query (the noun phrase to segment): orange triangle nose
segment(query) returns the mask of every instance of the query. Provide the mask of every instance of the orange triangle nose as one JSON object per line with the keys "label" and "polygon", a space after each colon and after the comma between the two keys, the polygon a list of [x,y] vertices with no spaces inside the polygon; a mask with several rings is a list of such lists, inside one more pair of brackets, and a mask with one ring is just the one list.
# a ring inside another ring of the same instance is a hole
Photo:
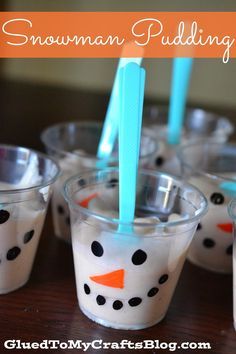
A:
{"label": "orange triangle nose", "polygon": [[90,279],[95,282],[102,285],[115,288],[120,288],[120,289],[124,288],[124,269],[120,269],[115,271],[101,275],[91,276]]}
{"label": "orange triangle nose", "polygon": [[233,227],[232,223],[226,223],[224,224],[217,224],[218,228],[225,232],[230,233],[232,233],[233,229]]}
{"label": "orange triangle nose", "polygon": [[93,199],[97,197],[99,195],[96,193],[93,194],[84,199],[80,202],[78,202],[78,205],[82,206],[84,208],[88,208],[89,202]]}

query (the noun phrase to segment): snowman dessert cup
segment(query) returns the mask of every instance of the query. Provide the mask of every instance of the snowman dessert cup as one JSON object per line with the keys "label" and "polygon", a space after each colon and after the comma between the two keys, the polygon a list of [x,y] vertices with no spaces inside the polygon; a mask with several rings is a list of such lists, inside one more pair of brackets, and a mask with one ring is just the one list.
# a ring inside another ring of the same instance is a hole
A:
{"label": "snowman dessert cup", "polygon": [[232,219],[234,227],[233,234],[234,239],[233,244],[233,313],[234,327],[236,332],[236,199],[235,199],[233,200],[232,200],[228,207],[228,211],[230,216]]}
{"label": "snowman dessert cup", "polygon": [[59,172],[59,168],[56,163],[45,155],[29,149],[21,147],[5,145],[0,145],[0,294],[8,293],[21,287],[28,281],[31,271],[45,218],[47,207],[51,193],[51,187],[58,176]]}
{"label": "snowman dessert cup", "polygon": [[[149,327],[161,321],[165,316],[185,260],[187,252],[198,223],[207,210],[207,202],[203,194],[194,187],[184,183],[176,178],[153,171],[143,170],[139,172],[138,179],[136,201],[136,217],[134,223],[127,225],[132,227],[132,233],[119,231],[121,224],[118,218],[118,169],[111,168],[105,170],[95,171],[71,178],[66,183],[64,193],[70,208],[73,252],[78,301],[81,310],[86,316],[102,325],[119,329],[139,329]],[[110,180],[117,181],[111,185]]]}
{"label": "snowman dessert cup", "polygon": [[[180,176],[181,174],[181,170],[180,163],[177,157],[177,146],[168,144],[167,139],[168,129],[167,125],[168,115],[168,106],[161,106],[149,105],[144,110],[144,123],[146,134],[152,135],[158,142],[158,150],[152,161],[152,167],[165,172]],[[215,113],[198,108],[187,108],[184,120],[184,124],[181,139],[181,145],[195,142],[201,139],[206,138],[225,143],[234,130],[234,127],[226,117],[223,117]]]}
{"label": "snowman dessert cup", "polygon": [[[54,192],[52,198],[52,205],[54,229],[56,236],[65,241],[71,242],[70,221],[69,210],[62,194],[63,185],[68,178],[74,175],[94,168],[103,167],[103,161],[97,158],[96,155],[102,129],[102,124],[98,122],[68,122],[55,125],[48,128],[42,133],[41,138],[49,155],[55,157],[59,164],[61,169],[61,174],[54,186]],[[142,135],[140,163],[142,167],[147,167],[150,161],[157,150],[156,140],[148,135]],[[108,165],[113,166],[117,165],[117,148],[115,145],[114,153],[109,160]]]}
{"label": "snowman dessert cup", "polygon": [[222,144],[214,142],[208,142],[205,140],[180,147],[178,153],[182,166],[183,177],[202,191],[207,198],[209,203],[209,209],[207,214],[198,226],[196,236],[193,241],[188,254],[188,259],[193,263],[206,269],[222,273],[232,273],[232,222],[228,215],[227,206],[231,198],[234,196],[235,192],[232,186],[235,186],[236,172],[236,145],[232,144]]}

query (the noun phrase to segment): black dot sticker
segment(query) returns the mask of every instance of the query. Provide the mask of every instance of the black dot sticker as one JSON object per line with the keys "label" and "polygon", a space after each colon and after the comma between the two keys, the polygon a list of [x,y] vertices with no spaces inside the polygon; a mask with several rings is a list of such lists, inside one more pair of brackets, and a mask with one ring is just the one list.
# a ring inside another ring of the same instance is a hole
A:
{"label": "black dot sticker", "polygon": [[89,295],[91,291],[90,292],[90,287],[86,284],[84,284],[84,290],[85,294]]}
{"label": "black dot sticker", "polygon": [[132,263],[135,265],[139,265],[143,264],[146,260],[147,258],[147,254],[142,250],[140,249],[138,250],[133,254],[132,259]]}
{"label": "black dot sticker", "polygon": [[24,235],[23,243],[24,241],[24,244],[28,243],[33,237],[35,232],[36,231],[32,230],[28,232]]}
{"label": "black dot sticker", "polygon": [[10,217],[10,213],[8,211],[4,210],[0,210],[0,224],[2,224],[6,222],[9,218]]}
{"label": "black dot sticker", "polygon": [[168,274],[166,274],[162,275],[159,279],[159,284],[163,284],[167,281],[169,277]]}
{"label": "black dot sticker", "polygon": [[104,305],[106,302],[105,296],[104,298],[102,295],[98,295],[96,299],[98,305]]}
{"label": "black dot sticker", "polygon": [[220,205],[224,203],[224,196],[220,193],[213,193],[210,198],[210,200],[213,204],[218,205]]}
{"label": "black dot sticker", "polygon": [[93,254],[97,257],[101,257],[103,255],[104,251],[102,245],[97,241],[93,241],[91,246],[91,250]]}
{"label": "black dot sticker", "polygon": [[158,293],[159,289],[156,287],[154,287],[150,289],[147,295],[148,297],[152,297],[156,295]]}
{"label": "black dot sticker", "polygon": [[135,298],[131,298],[128,302],[131,307],[134,307],[139,305],[142,301],[142,299],[138,297],[133,297]]}
{"label": "black dot sticker", "polygon": [[78,185],[82,187],[86,185],[86,183],[85,179],[82,178],[78,180]]}
{"label": "black dot sticker", "polygon": [[112,188],[116,187],[118,183],[118,179],[116,178],[112,178],[111,180],[107,182],[106,187],[108,188]]}
{"label": "black dot sticker", "polygon": [[214,240],[209,238],[205,238],[203,241],[203,245],[207,248],[213,248],[215,245],[215,241]]}
{"label": "black dot sticker", "polygon": [[202,228],[202,226],[200,222],[197,227],[197,231],[200,231]]}
{"label": "black dot sticker", "polygon": [[58,213],[62,215],[63,213],[64,215],[64,210],[63,206],[59,205],[58,204],[57,209]]}
{"label": "black dot sticker", "polygon": [[232,255],[233,251],[233,246],[231,245],[227,247],[226,252],[227,255]]}
{"label": "black dot sticker", "polygon": [[114,301],[113,305],[113,309],[115,310],[119,310],[123,307],[123,303],[119,300],[115,300],[117,301]]}
{"label": "black dot sticker", "polygon": [[7,258],[7,260],[11,261],[17,258],[17,257],[20,253],[21,251],[19,247],[16,246],[8,250],[6,258]]}
{"label": "black dot sticker", "polygon": [[160,156],[158,156],[155,161],[155,165],[159,167],[163,165],[164,161],[164,158]]}

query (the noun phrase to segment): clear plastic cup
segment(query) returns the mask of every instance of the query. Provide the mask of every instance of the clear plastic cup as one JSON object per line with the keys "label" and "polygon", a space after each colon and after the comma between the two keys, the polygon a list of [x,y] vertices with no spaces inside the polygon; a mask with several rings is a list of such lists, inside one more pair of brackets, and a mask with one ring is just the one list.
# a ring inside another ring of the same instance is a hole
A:
{"label": "clear plastic cup", "polygon": [[[204,196],[198,189],[177,179],[167,175],[148,170],[139,171],[136,201],[136,218],[134,223],[124,224],[118,220],[118,170],[114,168],[104,170],[96,171],[70,178],[65,185],[65,196],[70,208],[74,262],[78,300],[81,311],[92,320],[106,326],[121,329],[139,329],[149,327],[161,321],[165,316],[183,266],[189,246],[201,217],[207,212],[207,202]],[[111,185],[110,180],[117,181]]]}
{"label": "clear plastic cup", "polygon": [[46,213],[48,204],[51,194],[51,186],[56,180],[59,174],[59,167],[53,160],[42,154],[27,148],[5,145],[0,145],[0,294],[8,293],[21,287],[28,281],[30,275]]}
{"label": "clear plastic cup", "polygon": [[182,175],[191,183],[198,187],[205,195],[209,202],[209,209],[207,214],[202,220],[198,227],[197,234],[192,244],[188,254],[188,259],[193,263],[203,268],[214,271],[224,273],[232,273],[232,223],[228,215],[227,206],[233,194],[231,186],[235,184],[236,174],[236,145],[232,144],[223,144],[205,141],[190,144],[180,147],[178,153],[182,166]]}
{"label": "clear plastic cup", "polygon": [[[53,221],[56,236],[65,241],[71,242],[69,209],[62,195],[63,186],[66,180],[73,175],[92,169],[100,167],[102,160],[97,159],[96,155],[102,129],[102,124],[97,122],[68,122],[55,125],[48,128],[42,133],[41,138],[46,148],[48,154],[56,158],[60,166],[62,172],[60,177],[54,185],[54,191],[52,199]],[[155,139],[149,136],[142,135],[140,163],[142,167],[147,167],[157,150],[157,145]],[[116,145],[112,156],[109,161],[108,165],[113,166],[117,165],[117,145]]]}
{"label": "clear plastic cup", "polygon": [[234,327],[236,331],[236,199],[235,199],[230,202],[228,209],[229,214],[232,219],[234,227],[233,234],[234,241],[233,242],[233,313]]}
{"label": "clear plastic cup", "polygon": [[[144,114],[144,124],[146,131],[146,133],[152,135],[158,142],[158,151],[152,162],[152,167],[165,172],[180,176],[181,173],[180,168],[180,164],[176,154],[178,146],[168,145],[167,142],[167,130],[168,110],[168,106],[161,106],[151,105],[145,107]],[[192,143],[200,139],[206,138],[224,143],[229,139],[229,136],[233,133],[234,128],[228,118],[219,115],[215,113],[198,108],[188,108],[185,115],[183,131],[181,139],[181,144]]]}

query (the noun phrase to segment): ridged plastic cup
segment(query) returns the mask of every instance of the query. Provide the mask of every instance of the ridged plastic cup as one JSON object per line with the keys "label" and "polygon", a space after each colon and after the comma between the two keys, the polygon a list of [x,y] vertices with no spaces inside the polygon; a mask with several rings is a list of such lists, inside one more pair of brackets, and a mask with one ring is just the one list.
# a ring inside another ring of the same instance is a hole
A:
{"label": "ridged plastic cup", "polygon": [[[65,241],[71,242],[69,209],[62,195],[63,185],[68,178],[74,175],[91,169],[98,168],[103,161],[96,158],[97,149],[102,129],[102,124],[97,122],[68,122],[59,124],[49,127],[42,133],[41,138],[46,148],[47,153],[58,161],[62,172],[54,187],[54,191],[52,199],[52,205],[54,229],[56,236]],[[156,152],[157,148],[156,140],[151,137],[143,135],[142,140],[140,162],[140,166],[147,167]],[[108,163],[109,166],[117,165],[117,146],[115,146],[113,154]]]}
{"label": "ridged plastic cup", "polygon": [[15,290],[23,286],[29,279],[45,218],[48,204],[52,190],[52,185],[56,180],[59,174],[59,167],[53,160],[45,155],[30,149],[17,146],[0,145],[0,294],[5,294]]}
{"label": "ridged plastic cup", "polygon": [[234,227],[233,230],[233,239],[234,237],[233,244],[233,313],[234,327],[236,332],[236,199],[235,199],[230,202],[228,209],[229,214],[232,219]]}
{"label": "ridged plastic cup", "polygon": [[[155,105],[150,105],[145,107],[144,112],[144,121],[143,123],[146,130],[146,133],[152,135],[158,142],[158,150],[152,162],[152,167],[160,171],[173,174],[180,177],[181,171],[180,164],[176,154],[177,146],[169,145],[167,143],[167,132],[168,110],[168,106],[162,105],[159,106]],[[227,141],[234,130],[234,128],[229,119],[213,112],[198,108],[187,108],[184,120],[183,132],[182,135],[180,145],[195,142],[204,138],[218,141],[223,143]]]}
{"label": "ridged plastic cup", "polygon": [[[140,218],[133,223],[125,225],[133,227],[131,233],[117,231],[126,229],[118,227],[122,224],[118,219],[118,171],[115,167],[106,170],[94,171],[69,179],[65,186],[65,198],[69,204],[71,219],[73,253],[78,300],[81,311],[90,319],[104,326],[120,329],[134,330],[152,326],[161,321],[166,314],[183,266],[188,249],[200,220],[207,210],[207,202],[203,194],[196,188],[176,178],[153,171],[143,170],[139,172],[138,179],[136,205],[136,213]],[[161,222],[156,219],[157,215]]]}
{"label": "ridged plastic cup", "polygon": [[232,273],[232,222],[229,217],[227,210],[228,204],[235,192],[232,190],[232,186],[236,183],[236,144],[225,144],[210,142],[205,140],[191,144],[187,144],[179,148],[178,155],[182,165],[182,176],[201,190],[207,198],[209,203],[209,209],[207,214],[202,220],[198,227],[197,236],[194,240],[188,254],[188,259],[193,263],[205,269],[221,273]]}

